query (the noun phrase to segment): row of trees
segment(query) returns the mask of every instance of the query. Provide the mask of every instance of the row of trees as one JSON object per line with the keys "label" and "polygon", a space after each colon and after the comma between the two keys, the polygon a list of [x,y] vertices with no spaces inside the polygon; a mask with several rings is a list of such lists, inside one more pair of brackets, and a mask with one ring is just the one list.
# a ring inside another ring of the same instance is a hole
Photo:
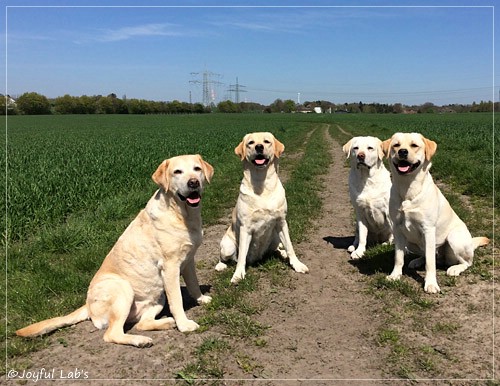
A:
{"label": "row of trees", "polygon": [[207,107],[199,103],[193,103],[181,102],[176,100],[169,102],[136,99],[118,98],[115,94],[77,97],[68,95],[51,99],[35,92],[30,92],[23,94],[14,100],[9,96],[0,95],[0,114],[22,114],[31,115],[54,114],[195,114],[208,113],[214,111],[225,113],[262,112],[271,113],[313,112],[315,108],[321,108],[321,112],[342,113],[431,113],[454,112],[491,112],[495,108],[498,112],[499,104],[488,101],[483,101],[469,105],[457,105],[437,106],[431,103],[425,103],[421,105],[407,106],[400,103],[390,104],[371,103],[367,104],[362,102],[354,103],[335,104],[328,101],[310,101],[298,106],[293,100],[284,100],[278,99],[267,106],[257,103],[247,102],[235,103],[231,101],[223,101],[216,105]]}
{"label": "row of trees", "polygon": [[34,92],[23,94],[13,101],[7,97],[0,98],[0,103],[4,104],[0,108],[5,115],[5,110],[10,114],[42,115],[45,114],[172,114],[203,113],[210,112],[210,109],[205,108],[201,103],[192,104],[175,100],[170,102],[156,101],[150,101],[139,99],[134,99],[118,98],[114,93],[107,96],[82,96],[78,97],[67,95],[53,99],[49,99],[44,96]]}

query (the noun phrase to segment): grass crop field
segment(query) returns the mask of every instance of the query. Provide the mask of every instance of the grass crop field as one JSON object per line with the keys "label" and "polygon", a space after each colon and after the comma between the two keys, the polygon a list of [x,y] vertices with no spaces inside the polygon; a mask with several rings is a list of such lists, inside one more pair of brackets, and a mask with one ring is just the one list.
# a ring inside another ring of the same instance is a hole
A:
{"label": "grass crop field", "polygon": [[[64,313],[81,305],[84,301],[89,281],[118,237],[151,196],[156,188],[150,177],[161,160],[178,154],[199,153],[216,169],[211,186],[207,187],[203,205],[204,225],[216,224],[235,203],[241,178],[241,165],[233,150],[245,133],[253,131],[271,131],[287,146],[282,164],[289,174],[286,184],[292,241],[307,238],[306,225],[321,209],[321,199],[315,178],[327,169],[329,162],[327,145],[312,129],[329,125],[332,136],[342,144],[350,138],[338,128],[356,135],[374,135],[387,140],[395,131],[417,131],[438,142],[438,150],[432,169],[433,175],[447,184],[457,193],[467,194],[472,200],[492,209],[493,203],[492,190],[499,187],[499,166],[492,163],[499,159],[500,143],[497,135],[494,146],[492,114],[416,115],[304,115],[294,114],[254,115],[211,114],[178,116],[121,116],[105,115],[83,116],[8,116],[6,145],[2,149],[2,168],[8,170],[7,179],[0,182],[6,194],[2,202],[2,213],[6,213],[7,261],[0,269],[8,281],[2,289],[2,299],[7,301],[7,323],[2,323],[0,329],[2,337],[7,338],[8,357],[18,356],[43,344],[43,340],[26,342],[13,336],[14,331],[26,324]],[[291,157],[287,158],[285,154],[303,154],[301,158]],[[212,311],[206,318],[217,316]]]}
{"label": "grass crop field", "polygon": [[8,308],[8,334],[20,326],[20,320],[31,321],[43,319],[82,303],[90,279],[120,234],[152,195],[156,187],[150,177],[162,160],[178,154],[199,153],[216,168],[212,184],[206,191],[203,208],[204,224],[214,223],[234,205],[241,180],[241,165],[234,153],[234,148],[248,131],[273,131],[293,152],[301,147],[305,136],[311,126],[310,122],[291,121],[285,116],[265,116],[191,115],[187,116],[71,116],[9,117],[7,143],[8,161],[7,192],[8,282]]}
{"label": "grass crop field", "polygon": [[[383,140],[389,138],[394,132],[418,132],[438,143],[438,150],[433,160],[432,174],[436,178],[442,179],[453,186],[463,194],[486,197],[491,197],[493,189],[493,179],[494,173],[497,192],[500,185],[500,166],[497,161],[494,171],[493,159],[500,160],[500,137],[496,134],[494,147],[493,139],[494,127],[492,114],[447,114],[391,115],[390,114],[376,115],[358,114],[360,115],[336,115],[331,119],[335,125],[340,125],[344,130],[356,135],[375,135]],[[498,134],[498,117],[496,125]],[[497,209],[500,204],[496,203]]]}

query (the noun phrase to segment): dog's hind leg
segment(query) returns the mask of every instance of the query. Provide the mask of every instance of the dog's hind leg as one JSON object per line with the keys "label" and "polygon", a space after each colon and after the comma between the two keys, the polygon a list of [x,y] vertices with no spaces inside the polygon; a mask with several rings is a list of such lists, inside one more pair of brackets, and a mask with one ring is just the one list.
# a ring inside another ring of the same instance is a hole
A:
{"label": "dog's hind leg", "polygon": [[410,261],[408,265],[409,268],[412,269],[418,269],[424,266],[425,264],[425,257],[421,256]]}
{"label": "dog's hind leg", "polygon": [[237,245],[232,236],[228,234],[230,230],[229,229],[223,237],[220,243],[220,260],[215,267],[215,270],[222,271],[227,268],[227,262],[232,260],[237,261]]}
{"label": "dog's hind leg", "polygon": [[445,251],[445,257],[446,263],[451,266],[447,270],[447,276],[457,276],[459,275],[472,265],[473,260],[474,248],[470,234],[469,237],[469,241],[462,232],[451,232],[448,236]]}
{"label": "dog's hind leg", "polygon": [[124,333],[124,326],[130,313],[134,300],[134,293],[130,284],[126,281],[113,276],[94,283],[89,289],[87,300],[89,307],[89,313],[94,325],[99,328],[107,327],[104,337],[104,341],[120,344],[130,345],[138,347],[148,347],[152,345],[152,339],[146,336],[134,335]]}
{"label": "dog's hind leg", "polygon": [[143,313],[139,321],[135,327],[139,330],[145,331],[152,330],[165,330],[174,328],[176,324],[174,319],[171,317],[166,317],[159,319],[154,318],[163,310],[164,306],[163,304],[158,304],[153,306],[152,306]]}

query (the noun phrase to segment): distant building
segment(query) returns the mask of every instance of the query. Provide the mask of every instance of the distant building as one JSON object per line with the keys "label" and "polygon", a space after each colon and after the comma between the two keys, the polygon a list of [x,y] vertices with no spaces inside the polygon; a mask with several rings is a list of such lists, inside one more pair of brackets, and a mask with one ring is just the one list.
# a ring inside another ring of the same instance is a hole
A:
{"label": "distant building", "polygon": [[[8,96],[5,96],[6,101],[6,105],[7,109],[12,110],[16,108],[16,103],[15,99],[13,99],[10,95],[6,95]],[[5,97],[4,96],[0,94],[1,97]]]}
{"label": "distant building", "polygon": [[313,111],[309,108],[305,107],[301,105],[301,106],[298,107],[297,110],[298,113],[312,113]]}

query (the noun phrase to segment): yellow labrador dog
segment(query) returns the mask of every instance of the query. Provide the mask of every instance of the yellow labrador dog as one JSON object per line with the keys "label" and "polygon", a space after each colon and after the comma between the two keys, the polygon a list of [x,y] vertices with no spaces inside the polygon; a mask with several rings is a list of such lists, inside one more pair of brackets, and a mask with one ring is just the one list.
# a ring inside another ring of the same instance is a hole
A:
{"label": "yellow labrador dog", "polygon": [[353,138],[343,146],[343,151],[350,160],[349,186],[350,198],[356,214],[356,233],[354,243],[348,249],[353,260],[363,257],[368,242],[377,243],[392,242],[392,233],[389,218],[389,198],[391,186],[391,179],[390,174],[383,164],[384,153],[382,147],[382,141],[375,137],[367,136]]}
{"label": "yellow labrador dog", "polygon": [[278,176],[278,160],[284,150],[284,145],[269,132],[248,133],[235,149],[235,153],[240,157],[243,163],[244,175],[241,183],[239,196],[232,214],[232,223],[221,241],[220,261],[215,268],[218,272],[227,268],[226,262],[232,259],[237,261],[236,268],[231,281],[234,285],[245,278],[246,263],[250,264],[261,258],[268,252],[277,251],[281,242],[285,251],[280,251],[283,257],[288,258],[291,265],[297,272],[303,273],[308,272],[307,266],[300,262],[295,253],[290,239],[288,227],[286,220],[287,206],[285,191]]}
{"label": "yellow labrador dog", "polygon": [[443,256],[448,265],[447,274],[451,276],[457,276],[472,265],[475,248],[488,244],[489,239],[485,237],[472,237],[463,221],[459,218],[434,182],[430,173],[431,159],[437,150],[437,144],[417,133],[397,133],[383,143],[385,153],[389,157],[393,183],[391,191],[389,208],[393,227],[395,247],[395,263],[394,268],[388,279],[397,280],[401,277],[404,260],[405,249],[425,256],[410,262],[409,267],[416,268],[425,263],[425,275],[424,290],[429,293],[436,293],[440,292],[436,276],[436,252],[439,257]]}
{"label": "yellow labrador dog", "polygon": [[[105,259],[89,285],[86,304],[69,315],[42,321],[16,331],[19,336],[35,336],[47,333],[56,329],[90,319],[97,328],[106,330],[104,340],[108,342],[144,347],[152,345],[152,338],[124,333],[124,324],[137,322],[136,326],[138,330],[155,330],[170,329],[176,326],[181,332],[195,331],[199,326],[193,321],[188,319],[183,308],[180,284],[181,274],[190,293],[200,304],[210,302],[212,298],[201,294],[195,270],[194,255],[202,240],[202,227],[200,209],[201,196],[205,182],[209,182],[213,174],[213,168],[198,155],[184,155],[165,160],[159,166],[151,178],[160,186],[145,207],[131,223],[118,240]],[[165,292],[173,318],[154,319],[165,306]]]}

